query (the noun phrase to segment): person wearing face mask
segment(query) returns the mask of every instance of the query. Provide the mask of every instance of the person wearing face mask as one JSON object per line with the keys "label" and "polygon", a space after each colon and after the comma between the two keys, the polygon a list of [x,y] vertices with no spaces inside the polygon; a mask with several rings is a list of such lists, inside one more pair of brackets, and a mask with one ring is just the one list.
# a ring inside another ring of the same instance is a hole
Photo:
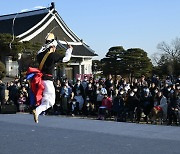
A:
{"label": "person wearing face mask", "polygon": [[82,82],[82,83],[84,90],[85,90],[88,84],[88,78],[85,74],[84,79]]}
{"label": "person wearing face mask", "polygon": [[130,90],[132,91],[129,91],[128,97],[126,103],[126,107],[125,105],[127,115],[129,115],[130,121],[133,122],[134,118],[135,111],[136,110],[134,109],[139,107],[139,100],[135,94],[134,91]]}
{"label": "person wearing face mask", "polygon": [[106,87],[108,94],[109,92],[111,87],[114,86],[113,79],[111,74],[109,74],[107,80],[105,82],[105,89]]}
{"label": "person wearing face mask", "polygon": [[180,75],[177,77],[176,84],[180,84]]}
{"label": "person wearing face mask", "polygon": [[157,104],[161,109],[162,107],[163,115],[163,121],[166,121],[167,119],[167,108],[168,110],[167,98],[164,96],[162,91],[159,91],[157,95],[157,103],[159,104]]}
{"label": "person wearing face mask", "polygon": [[178,90],[179,92],[180,88],[180,84],[178,82],[176,85],[176,90]]}
{"label": "person wearing face mask", "polygon": [[149,89],[151,93],[152,97],[155,97],[155,89],[157,88],[155,84],[156,83],[151,83],[151,85]]}
{"label": "person wearing face mask", "polygon": [[112,85],[109,89],[108,91],[107,89],[108,96],[112,99],[113,99],[115,95],[115,91],[113,86]]}
{"label": "person wearing face mask", "polygon": [[102,102],[101,106],[99,108],[98,114],[98,118],[99,120],[103,120],[107,118],[107,117],[111,115],[112,103],[112,99],[110,97],[109,98],[107,94],[105,94],[103,99]]}
{"label": "person wearing face mask", "polygon": [[63,85],[61,89],[61,94],[60,92],[61,96],[61,114],[63,114],[67,115],[69,113],[70,109],[69,105],[69,101],[71,97],[72,90],[70,86],[69,87],[68,82],[64,82],[66,83],[63,83]]}
{"label": "person wearing face mask", "polygon": [[101,84],[100,84],[98,88],[96,90],[96,96],[97,94],[96,100],[97,104],[96,102],[96,110],[98,110],[102,103],[102,100],[104,96],[104,94],[107,94],[107,89],[106,91],[105,85]]}
{"label": "person wearing face mask", "polygon": [[[140,99],[140,104],[142,105],[140,105],[145,115],[144,119],[146,122],[147,124],[148,122],[148,117],[154,105],[153,98],[149,90],[149,88],[145,87],[143,90],[143,91],[142,95]],[[140,119],[141,118],[138,118],[138,122]]]}
{"label": "person wearing face mask", "polygon": [[72,92],[73,92],[74,99],[76,100],[79,105],[77,106],[79,106],[79,110],[82,111],[83,106],[85,99],[85,92],[83,87],[81,83],[81,80],[79,79],[77,79],[77,81],[74,87],[73,88]]}
{"label": "person wearing face mask", "polygon": [[167,83],[165,83],[164,86],[161,91],[162,91],[163,95],[168,99],[171,88],[170,85],[169,87]]}
{"label": "person wearing face mask", "polygon": [[94,84],[92,83],[94,82],[89,82],[87,85],[86,89],[85,90],[86,99],[84,107],[84,111],[86,115],[87,114],[86,111],[87,113],[87,109],[88,107],[88,111],[91,115],[92,114],[95,112],[95,108],[96,96],[96,88]]}
{"label": "person wearing face mask", "polygon": [[158,96],[160,96],[159,92],[160,94],[159,90],[160,91],[159,89],[155,89],[154,91],[154,95],[155,94],[153,98],[154,106],[151,111],[151,123],[153,124],[157,124],[157,120],[158,118],[159,122],[161,122],[162,125],[163,112],[162,107],[160,105],[161,97]]}
{"label": "person wearing face mask", "polygon": [[145,75],[142,75],[139,82],[141,87],[142,87],[142,88],[147,86],[148,84],[146,80],[146,79]]}
{"label": "person wearing face mask", "polygon": [[157,100],[157,97],[159,90],[157,87],[154,91],[154,96],[152,96],[153,98],[154,106],[160,105],[159,104]]}
{"label": "person wearing face mask", "polygon": [[134,92],[138,99],[140,99],[140,88],[136,86],[131,88],[134,90],[132,91]]}
{"label": "person wearing face mask", "polygon": [[168,125],[171,125],[172,123],[173,122],[176,126],[177,124],[177,117],[178,103],[178,98],[177,94],[175,90],[171,90],[170,93],[168,103],[168,110],[167,115],[168,113],[167,117],[168,115]]}
{"label": "person wearing face mask", "polygon": [[166,85],[167,83],[169,87],[170,86],[172,85],[171,77],[169,76],[168,75],[165,81]]}
{"label": "person wearing face mask", "polygon": [[116,120],[120,122],[121,122],[125,121],[125,117],[124,106],[125,106],[124,99],[124,93],[123,89],[121,89],[118,94],[113,100],[113,104],[112,108],[113,114],[114,112],[115,120]]}

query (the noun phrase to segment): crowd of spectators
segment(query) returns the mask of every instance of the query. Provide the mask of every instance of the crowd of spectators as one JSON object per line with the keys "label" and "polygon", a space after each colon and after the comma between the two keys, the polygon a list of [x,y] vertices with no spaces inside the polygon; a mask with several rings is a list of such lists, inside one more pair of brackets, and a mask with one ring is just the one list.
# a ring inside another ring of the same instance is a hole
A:
{"label": "crowd of spectators", "polygon": [[[17,111],[24,112],[26,111],[24,110],[30,106],[29,97],[29,92],[28,94],[29,88],[29,84],[28,82],[24,80],[24,82],[20,82],[20,79],[18,78],[13,79],[15,80],[5,83],[3,83],[1,79],[0,82],[0,105],[6,105],[4,104],[11,105],[16,105]],[[7,93],[4,92],[7,91]],[[8,95],[8,97],[5,96]]]}
{"label": "crowd of spectators", "polygon": [[[149,122],[154,123],[160,122],[169,125],[176,125],[180,124],[180,76],[176,78],[172,78],[168,76],[164,79],[159,80],[159,77],[154,75],[152,78],[147,78],[143,75],[138,79],[134,78],[130,83],[127,79],[121,77],[117,81],[110,75],[106,78],[100,78],[97,80],[91,77],[88,78],[85,74],[83,80],[79,79],[73,84],[67,79],[57,80],[54,82],[56,93],[56,102],[53,108],[48,111],[52,114],[61,115],[70,115],[74,116],[79,115],[92,116],[96,117],[101,120],[109,118],[118,121],[126,122],[127,121],[135,122],[139,122],[143,121],[147,123]],[[12,102],[16,105],[19,112],[29,112],[30,108],[32,108],[29,97],[30,97],[29,90],[29,83],[24,79],[21,83],[18,78],[5,85],[1,80],[0,83],[0,100],[1,104],[8,102]],[[9,93],[8,100],[5,100],[5,89],[7,89]]]}

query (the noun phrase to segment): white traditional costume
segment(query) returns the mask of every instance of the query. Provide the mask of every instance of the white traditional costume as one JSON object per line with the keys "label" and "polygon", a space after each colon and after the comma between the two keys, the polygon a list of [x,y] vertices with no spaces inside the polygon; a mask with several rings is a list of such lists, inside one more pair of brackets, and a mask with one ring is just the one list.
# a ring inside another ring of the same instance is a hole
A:
{"label": "white traditional costume", "polygon": [[57,44],[58,44],[56,40],[55,39],[54,34],[50,33],[49,33],[46,39],[46,44],[38,52],[37,59],[39,63],[40,63],[47,52],[52,51],[48,56],[41,70],[42,74],[43,72],[42,81],[43,86],[44,84],[44,89],[42,98],[41,103],[33,112],[35,122],[38,123],[38,118],[39,114],[44,111],[51,107],[55,104],[55,89],[53,83],[53,75],[55,63],[60,62],[58,61],[67,62],[70,60],[73,48],[70,45],[69,47],[66,51],[65,57],[55,52]]}

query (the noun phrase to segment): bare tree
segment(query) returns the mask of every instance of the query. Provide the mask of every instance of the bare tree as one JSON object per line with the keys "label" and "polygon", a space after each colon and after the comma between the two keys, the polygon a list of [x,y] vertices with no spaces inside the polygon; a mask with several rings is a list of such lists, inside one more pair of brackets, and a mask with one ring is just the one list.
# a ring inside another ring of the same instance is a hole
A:
{"label": "bare tree", "polygon": [[170,45],[165,42],[164,41],[158,44],[157,47],[159,50],[163,52],[163,54],[164,54],[169,58],[174,60],[179,58],[180,56],[180,38],[176,38],[174,41],[173,39]]}
{"label": "bare tree", "polygon": [[151,56],[152,64],[155,66],[157,66],[159,62],[159,61],[161,58],[161,54],[160,54],[156,52],[157,53],[152,54]]}
{"label": "bare tree", "polygon": [[160,49],[158,50],[162,52],[158,54],[160,54],[161,55],[159,61],[158,60],[156,55],[154,55],[153,59],[156,63],[157,61],[158,67],[159,65],[160,70],[162,70],[167,73],[173,75],[177,75],[179,74],[180,62],[179,64],[180,58],[180,37],[179,39],[178,37],[173,40],[172,41],[170,44],[165,43],[167,42],[162,42],[157,45],[157,49]]}

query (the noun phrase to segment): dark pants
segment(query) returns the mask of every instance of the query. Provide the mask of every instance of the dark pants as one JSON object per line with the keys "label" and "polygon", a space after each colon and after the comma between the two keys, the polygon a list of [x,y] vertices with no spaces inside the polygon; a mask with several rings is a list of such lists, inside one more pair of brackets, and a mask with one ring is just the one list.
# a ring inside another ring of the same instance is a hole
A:
{"label": "dark pants", "polygon": [[105,119],[111,115],[111,111],[110,110],[106,108],[101,108],[100,106],[98,113],[98,119],[103,119],[101,120]]}
{"label": "dark pants", "polygon": [[79,102],[73,101],[71,102],[70,102],[69,106],[70,104],[69,108],[71,113],[76,115],[79,114]]}
{"label": "dark pants", "polygon": [[69,110],[69,97],[62,97],[61,105],[62,113],[63,114],[68,114]]}
{"label": "dark pants", "polygon": [[177,121],[177,112],[176,114],[177,111],[170,109],[169,109],[168,113],[168,117],[169,119],[168,124],[172,124],[173,121],[176,125]]}

